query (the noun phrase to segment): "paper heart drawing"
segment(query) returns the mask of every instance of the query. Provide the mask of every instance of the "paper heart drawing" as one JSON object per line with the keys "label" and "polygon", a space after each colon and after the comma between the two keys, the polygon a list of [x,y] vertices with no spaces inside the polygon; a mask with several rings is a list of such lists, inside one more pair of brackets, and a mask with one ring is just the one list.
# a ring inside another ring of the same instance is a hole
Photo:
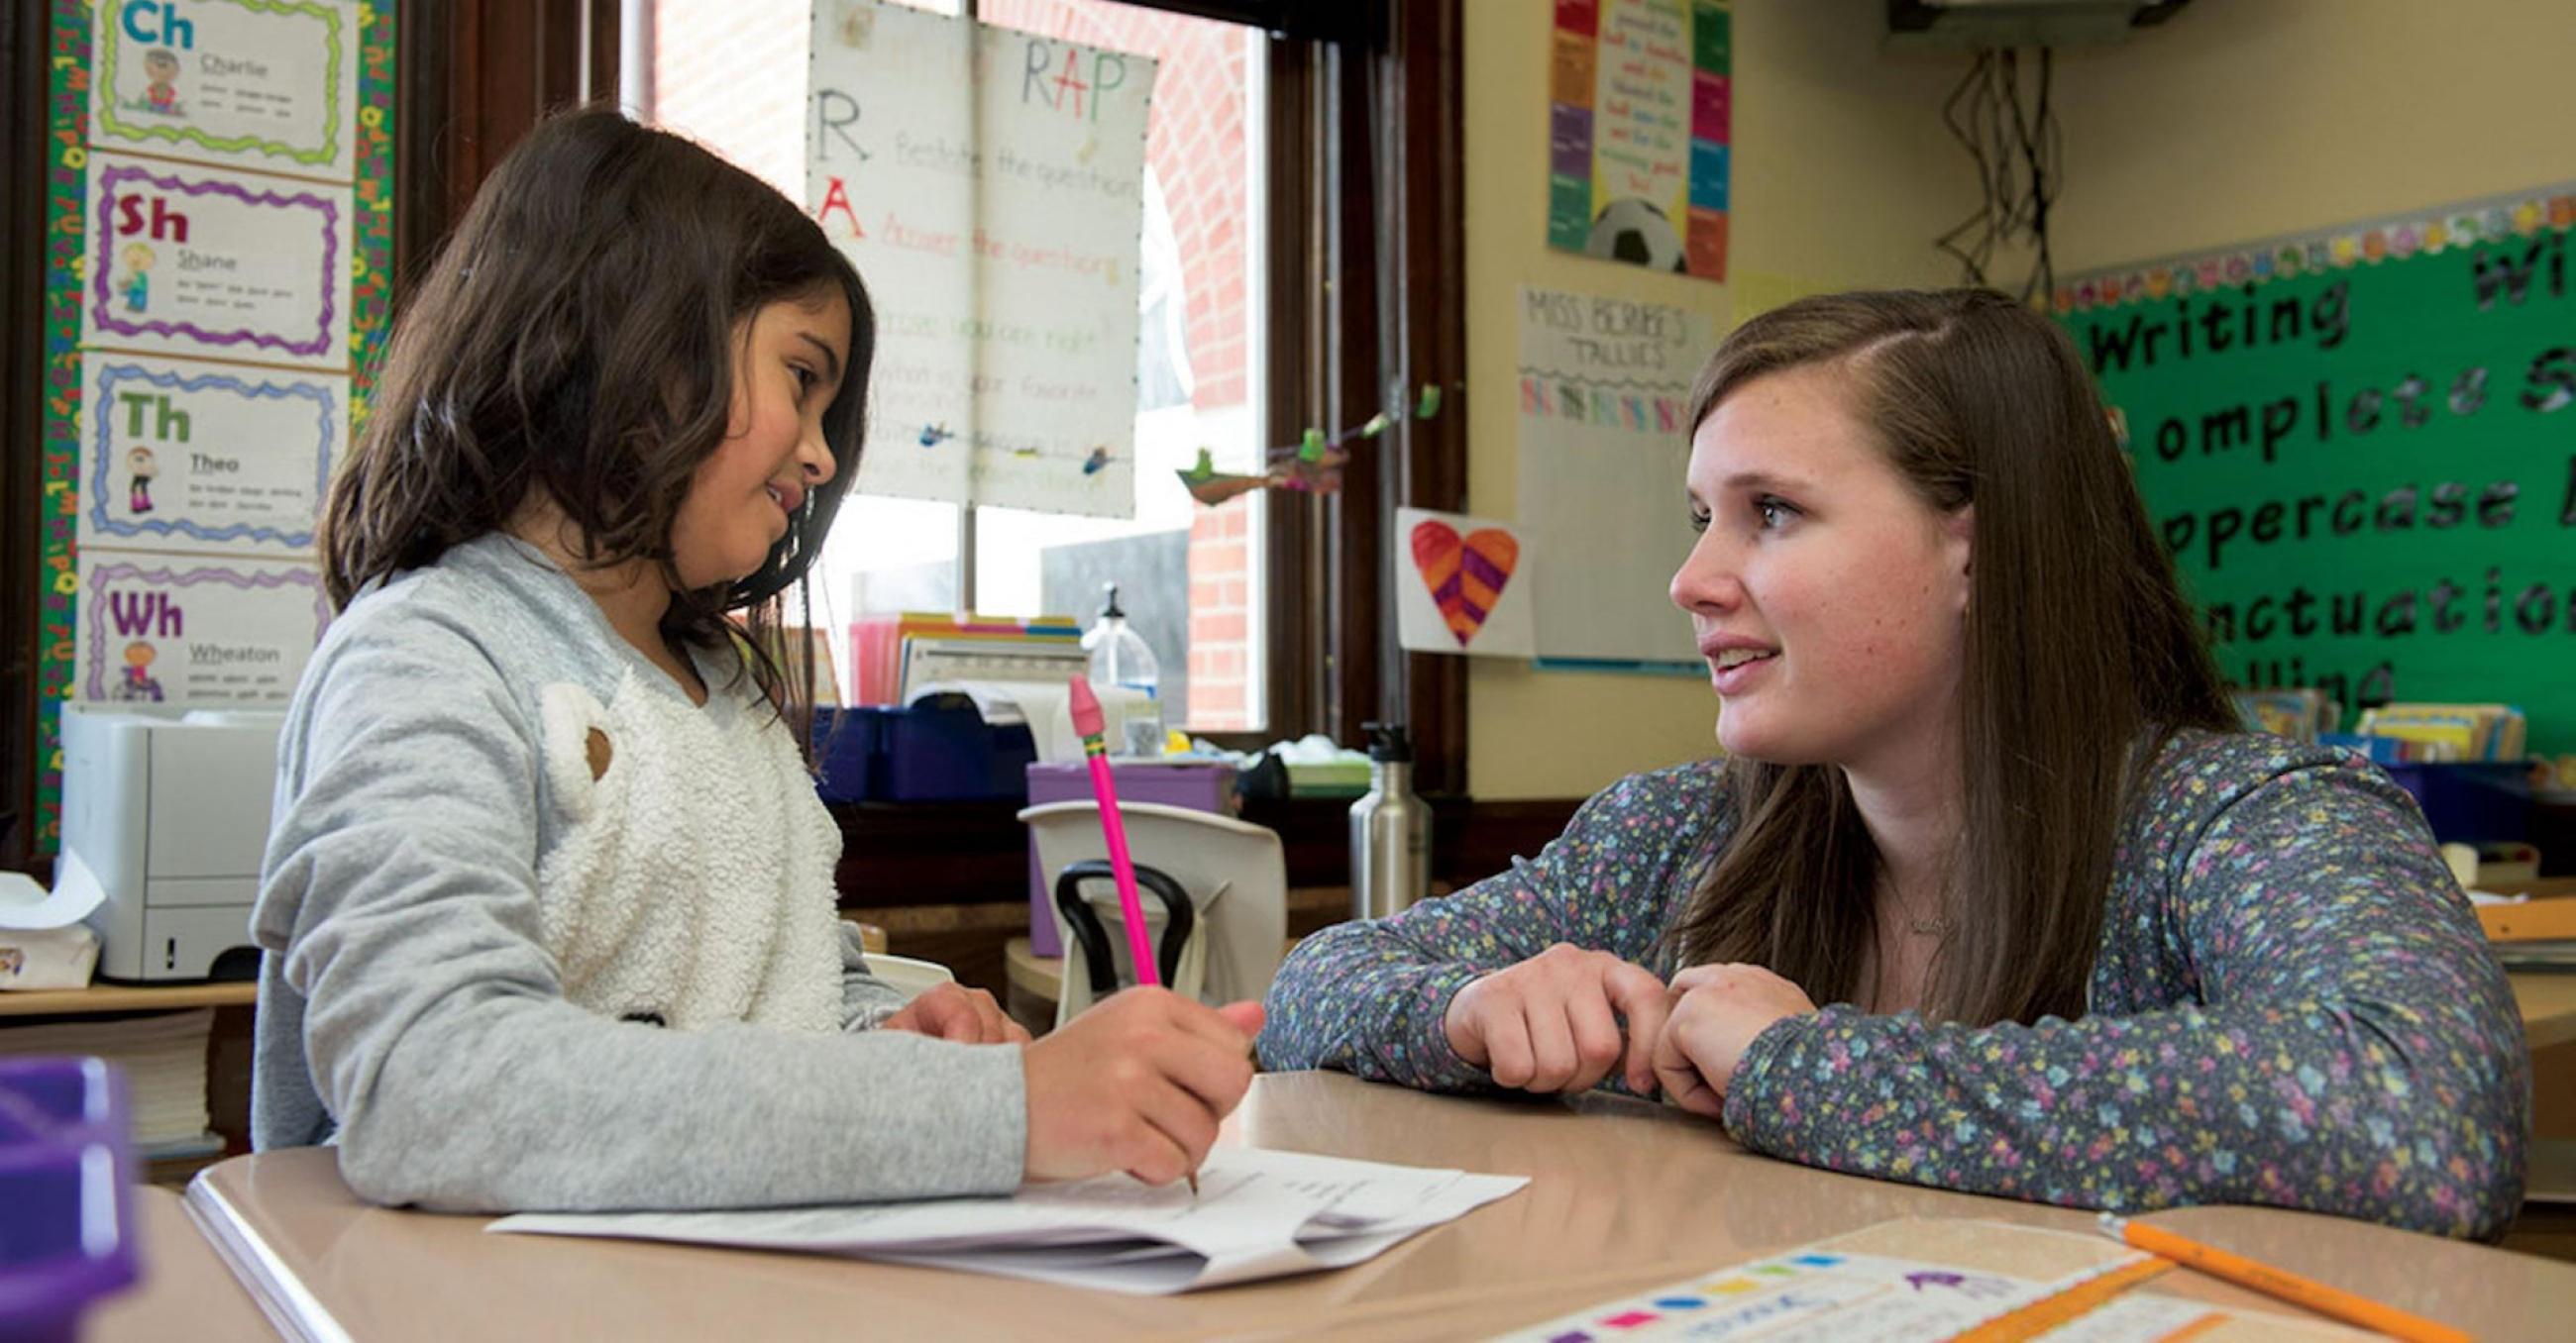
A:
{"label": "paper heart drawing", "polygon": [[1510,532],[1497,528],[1480,528],[1462,536],[1454,527],[1437,519],[1420,521],[1411,529],[1410,542],[1414,563],[1441,616],[1462,649],[1472,642],[1497,604],[1519,558],[1520,543]]}

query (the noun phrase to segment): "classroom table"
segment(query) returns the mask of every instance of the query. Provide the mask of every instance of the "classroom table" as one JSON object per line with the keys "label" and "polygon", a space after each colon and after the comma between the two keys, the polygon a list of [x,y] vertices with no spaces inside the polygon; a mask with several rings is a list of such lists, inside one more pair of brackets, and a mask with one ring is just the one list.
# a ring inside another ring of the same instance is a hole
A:
{"label": "classroom table", "polygon": [[[2092,1226],[2090,1214],[1819,1172],[1743,1152],[1711,1124],[1667,1108],[1601,1094],[1569,1101],[1437,1097],[1323,1073],[1264,1074],[1226,1128],[1225,1142],[1529,1176],[1529,1187],[1348,1270],[1170,1297],[1131,1297],[951,1272],[825,1258],[632,1242],[486,1236],[483,1218],[371,1209],[350,1195],[327,1148],[237,1157],[202,1174],[194,1194],[296,1271],[314,1301],[351,1337],[373,1340],[582,1336],[629,1340],[830,1336],[1138,1340],[1210,1337],[1408,1339],[1484,1336],[1808,1242],[1907,1216],[1973,1217],[2078,1231]],[[2262,1208],[2205,1208],[2157,1215],[2160,1224],[2502,1340],[2560,1338],[2576,1312],[2576,1266],[2347,1221]],[[2285,1310],[2242,1290],[2177,1271],[2152,1287],[2239,1308]]]}
{"label": "classroom table", "polygon": [[2522,1014],[2528,1047],[2536,1051],[2576,1040],[2576,973],[2561,971],[2509,972],[2508,978]]}
{"label": "classroom table", "polygon": [[81,1337],[87,1343],[164,1343],[175,1339],[194,1343],[247,1343],[278,1338],[256,1305],[194,1225],[176,1190],[143,1184],[135,1189],[134,1215],[141,1234],[140,1281],[128,1290],[99,1304],[86,1314]]}

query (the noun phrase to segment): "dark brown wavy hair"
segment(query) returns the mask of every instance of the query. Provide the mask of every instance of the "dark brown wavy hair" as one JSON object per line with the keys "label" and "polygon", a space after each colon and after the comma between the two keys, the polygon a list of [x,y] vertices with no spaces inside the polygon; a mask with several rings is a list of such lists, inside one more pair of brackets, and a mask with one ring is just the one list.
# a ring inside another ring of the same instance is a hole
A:
{"label": "dark brown wavy hair", "polygon": [[[1846,373],[1853,412],[1925,505],[1944,514],[1975,507],[1960,721],[1964,828],[1952,865],[1948,907],[1956,927],[1934,961],[1923,1015],[1977,1025],[2083,1014],[2124,804],[2140,770],[2175,728],[2233,728],[2226,694],[2072,341],[2048,319],[1991,290],[1849,293],[1804,299],[1757,316],[1731,333],[1701,375],[1693,395],[1693,432],[1734,392],[1778,370],[1833,363]],[[1819,1004],[1855,995],[1872,937],[1878,860],[1840,768],[1735,759],[1726,766],[1735,833],[1667,935],[1684,963],[1757,962],[1797,983]]]}
{"label": "dark brown wavy hair", "polygon": [[[692,142],[599,108],[556,115],[533,129],[493,172],[396,322],[364,432],[334,481],[319,532],[326,589],[336,610],[368,584],[431,563],[453,545],[505,528],[541,490],[577,528],[583,564],[657,563],[675,591],[661,630],[675,645],[716,649],[739,639],[758,689],[805,740],[815,669],[806,648],[783,649],[778,599],[812,564],[859,463],[874,332],[872,309],[856,271],[800,209],[774,189]],[[727,436],[736,355],[755,312],[779,301],[819,301],[836,294],[849,306],[852,335],[846,370],[822,426],[838,470],[814,490],[758,573],[697,591],[680,588],[670,551],[670,528],[698,467]]]}

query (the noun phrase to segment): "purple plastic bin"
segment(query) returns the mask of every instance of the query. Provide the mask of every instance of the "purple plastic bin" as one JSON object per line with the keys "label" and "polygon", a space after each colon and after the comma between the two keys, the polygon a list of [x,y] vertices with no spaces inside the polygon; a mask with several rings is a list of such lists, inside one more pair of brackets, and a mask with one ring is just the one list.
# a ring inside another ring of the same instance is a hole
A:
{"label": "purple plastic bin", "polygon": [[137,1277],[136,1246],[140,1231],[132,1224],[132,1161],[124,1080],[111,1066],[92,1058],[0,1058],[0,1338],[12,1340],[75,1340],[81,1315],[94,1301],[128,1287]]}
{"label": "purple plastic bin", "polygon": [[[1236,813],[1235,768],[1224,763],[1186,764],[1113,763],[1112,780],[1121,804],[1140,802],[1173,806],[1230,816]],[[1029,805],[1094,800],[1087,762],[1031,763],[1025,770]],[[1063,953],[1053,914],[1052,893],[1046,887],[1033,836],[1030,840],[1030,933],[1033,951],[1039,956],[1060,957]],[[1137,862],[1150,861],[1138,854]]]}

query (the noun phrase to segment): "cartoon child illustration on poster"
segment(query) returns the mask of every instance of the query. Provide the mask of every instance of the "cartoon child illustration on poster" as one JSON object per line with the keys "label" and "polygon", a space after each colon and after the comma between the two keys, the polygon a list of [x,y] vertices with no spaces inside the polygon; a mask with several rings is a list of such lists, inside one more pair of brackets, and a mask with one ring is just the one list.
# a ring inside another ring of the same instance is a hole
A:
{"label": "cartoon child illustration on poster", "polygon": [[144,243],[137,242],[125,247],[122,257],[126,270],[126,276],[120,288],[129,311],[139,313],[146,310],[148,299],[148,273],[156,259],[153,249]]}
{"label": "cartoon child illustration on poster", "polygon": [[129,495],[130,510],[137,514],[150,513],[155,507],[149,488],[159,470],[156,456],[148,447],[136,446],[128,452],[128,463],[131,481]]}
{"label": "cartoon child illustration on poster", "polygon": [[116,700],[161,702],[165,697],[160,683],[150,675],[150,668],[157,656],[157,649],[148,641],[136,640],[127,645],[124,654],[126,666],[114,695]]}
{"label": "cartoon child illustration on poster", "polygon": [[165,48],[155,48],[146,52],[143,59],[148,81],[145,99],[147,109],[160,115],[176,115],[181,109],[177,100],[176,83],[181,68],[176,54]]}

